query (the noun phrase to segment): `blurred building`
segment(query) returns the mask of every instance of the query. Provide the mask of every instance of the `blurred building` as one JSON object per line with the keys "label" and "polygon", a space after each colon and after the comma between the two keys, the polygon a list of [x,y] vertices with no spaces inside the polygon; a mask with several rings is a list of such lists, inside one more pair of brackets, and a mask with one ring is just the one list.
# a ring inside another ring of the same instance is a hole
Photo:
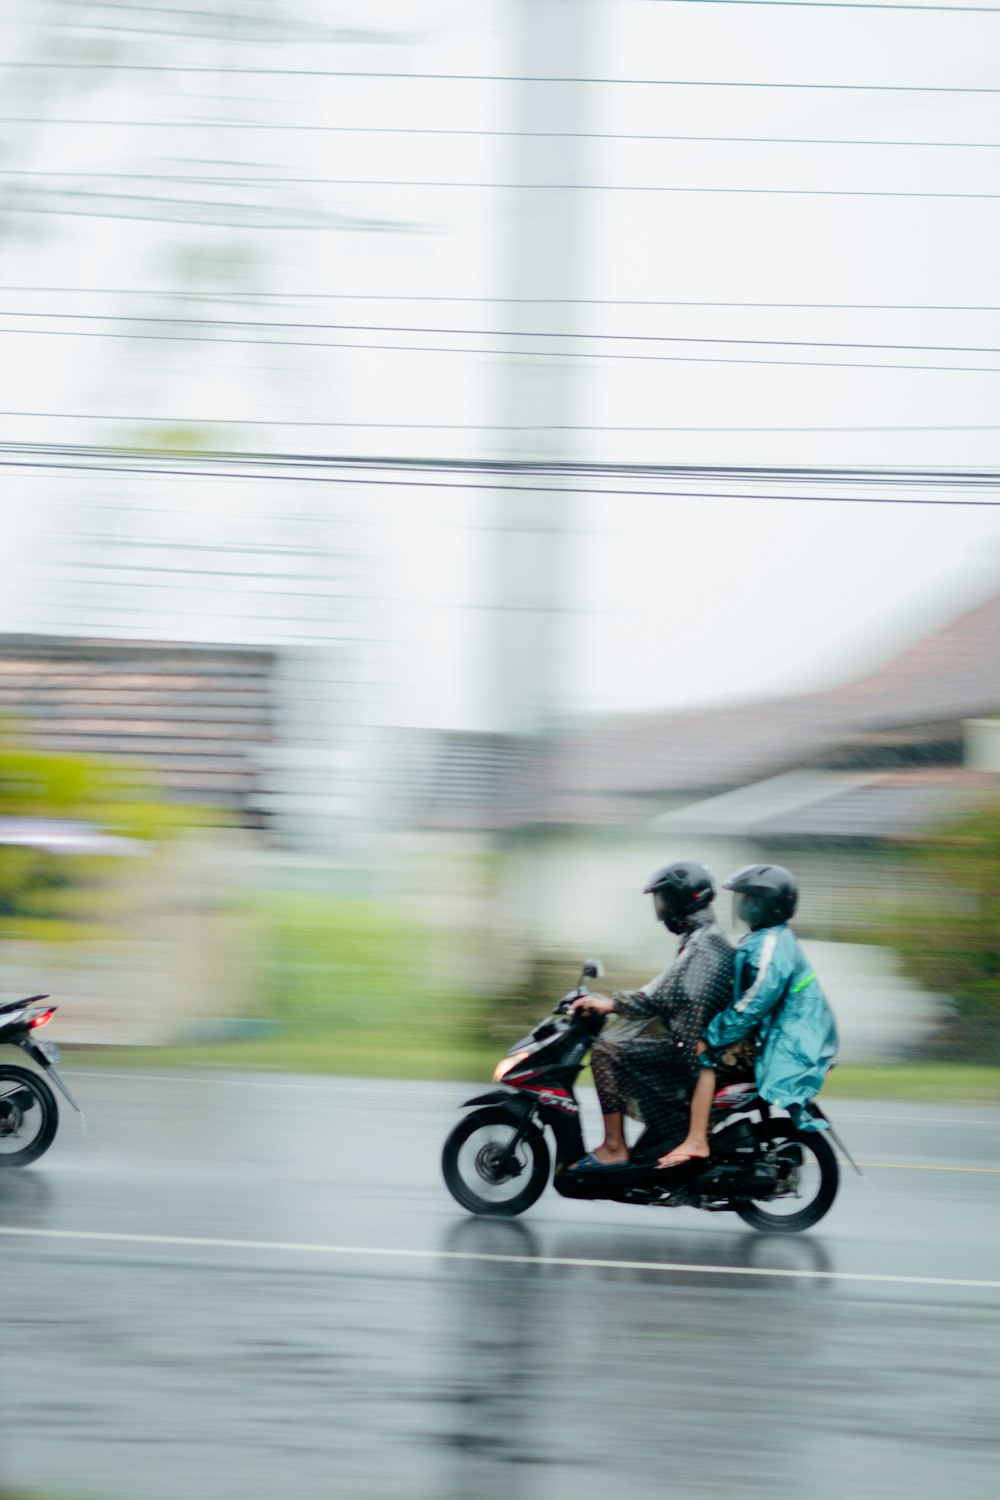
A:
{"label": "blurred building", "polygon": [[375,564],[370,532],[374,523],[344,486],[316,498],[284,467],[234,474],[232,461],[167,452],[146,461],[150,472],[137,478],[123,455],[110,455],[95,477],[89,459],[58,492],[45,492],[21,538],[18,578],[0,619],[0,708],[20,717],[39,746],[123,756],[155,770],[166,790],[195,808],[209,802],[236,813],[242,825],[265,833],[269,847],[351,870],[365,863],[381,807],[378,679],[382,675],[368,619]]}
{"label": "blurred building", "polygon": [[153,784],[196,807],[214,807],[233,815],[241,827],[262,827],[273,795],[270,753],[275,741],[276,653],[228,647],[194,647],[163,643],[13,635],[0,637],[0,713],[27,727],[33,745],[45,750],[125,758],[133,766],[149,770]]}

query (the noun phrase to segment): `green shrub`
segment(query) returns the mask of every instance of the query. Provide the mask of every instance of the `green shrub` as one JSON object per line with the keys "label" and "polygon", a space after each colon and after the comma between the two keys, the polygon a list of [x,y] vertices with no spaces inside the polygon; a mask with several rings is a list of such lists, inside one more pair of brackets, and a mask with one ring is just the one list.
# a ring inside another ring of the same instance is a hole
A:
{"label": "green shrub", "polygon": [[[185,821],[185,808],[161,798],[147,773],[113,760],[39,750],[24,745],[10,721],[0,721],[0,818],[80,821],[100,832],[147,843],[159,839]],[[101,903],[97,894],[112,872],[119,873],[121,860],[103,853],[63,854],[32,846],[0,844],[0,934],[60,939],[92,922]]]}
{"label": "green shrub", "polygon": [[913,846],[908,855],[914,881],[882,938],[898,951],[904,972],[934,991],[950,996],[956,1008],[935,1036],[931,1047],[936,1056],[987,1063],[1000,1062],[1000,799],[983,805],[976,813]]}
{"label": "green shrub", "polygon": [[366,899],[335,896],[277,894],[254,902],[253,912],[259,924],[264,971],[257,977],[262,1013],[278,1021],[285,1032],[308,1028],[357,1028],[398,1022],[416,1026],[441,1017],[446,1004],[431,977],[429,936],[392,907]]}

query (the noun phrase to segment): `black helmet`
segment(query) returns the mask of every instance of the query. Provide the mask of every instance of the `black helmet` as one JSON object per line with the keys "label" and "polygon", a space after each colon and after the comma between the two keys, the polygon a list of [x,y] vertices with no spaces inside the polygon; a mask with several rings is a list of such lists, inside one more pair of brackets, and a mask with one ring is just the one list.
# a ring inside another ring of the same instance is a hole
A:
{"label": "black helmet", "polygon": [[686,930],[688,917],[710,905],[715,896],[714,880],[705,866],[693,860],[681,860],[670,864],[656,871],[647,884],[644,893],[653,893],[657,917],[675,934]]}
{"label": "black helmet", "polygon": [[724,888],[735,892],[734,913],[736,920],[745,922],[754,931],[788,921],[795,912],[798,901],[798,891],[794,877],[788,869],[776,864],[751,864],[739,870],[724,882]]}

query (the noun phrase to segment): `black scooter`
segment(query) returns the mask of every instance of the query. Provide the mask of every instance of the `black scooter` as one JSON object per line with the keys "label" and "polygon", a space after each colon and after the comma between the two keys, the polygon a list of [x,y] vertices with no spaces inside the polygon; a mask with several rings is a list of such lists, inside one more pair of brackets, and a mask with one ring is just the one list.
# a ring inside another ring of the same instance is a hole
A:
{"label": "black scooter", "polygon": [[688,1206],[714,1212],[731,1211],[756,1229],[790,1233],[805,1230],[825,1217],[840,1187],[838,1161],[828,1136],[849,1156],[815,1100],[806,1109],[826,1130],[800,1130],[784,1112],[773,1112],[751,1083],[733,1084],[716,1092],[711,1115],[711,1158],[663,1170],[657,1167],[658,1158],[678,1144],[678,1138],[655,1138],[648,1128],[631,1148],[629,1164],[602,1169],[574,1168],[586,1151],[574,1085],[605,1017],[570,1011],[574,1001],[590,994],[586,982],[604,973],[599,959],[584,964],[580,985],[558,1003],[552,1014],[513,1047],[494,1072],[494,1082],[503,1086],[464,1102],[463,1108],[480,1105],[454,1128],[445,1142],[442,1164],[446,1185],[457,1202],[475,1215],[517,1216],[536,1202],[548,1182],[551,1162],[543,1126],[550,1127],[555,1143],[554,1189],[564,1197],[669,1207]]}
{"label": "black scooter", "polygon": [[[50,1148],[58,1130],[58,1111],[55,1096],[42,1074],[35,1070],[4,1062],[0,1066],[0,1169],[25,1166],[36,1160]],[[0,1006],[0,1045],[17,1045],[50,1077],[78,1113],[80,1108],[55,1068],[61,1055],[53,1044],[37,1038],[37,1032],[51,1021],[57,1007],[40,1005],[49,996],[37,995]]]}

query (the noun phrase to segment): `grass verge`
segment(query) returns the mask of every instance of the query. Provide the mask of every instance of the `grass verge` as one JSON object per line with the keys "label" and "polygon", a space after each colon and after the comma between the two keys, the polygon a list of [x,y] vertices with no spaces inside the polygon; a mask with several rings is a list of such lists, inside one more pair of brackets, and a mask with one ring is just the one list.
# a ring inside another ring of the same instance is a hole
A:
{"label": "grass verge", "polygon": [[843,1065],[836,1068],[823,1091],[823,1099],[852,1098],[878,1098],[946,1103],[977,1102],[1000,1103],[1000,1067],[941,1063],[913,1063],[888,1066]]}
{"label": "grass verge", "polygon": [[67,1065],[157,1070],[190,1067],[308,1074],[465,1081],[489,1080],[503,1050],[431,1035],[407,1036],[404,1031],[371,1029],[346,1032],[179,1046],[110,1048],[63,1048]]}
{"label": "grass verge", "polygon": [[[480,1082],[489,1082],[502,1049],[431,1034],[408,1034],[372,1028],[335,1035],[322,1034],[172,1047],[66,1048],[68,1065],[158,1070],[189,1067],[310,1074]],[[877,1098],[931,1102],[1000,1102],[1000,1067],[936,1063],[915,1063],[890,1066],[843,1065],[836,1068],[824,1091],[824,1099]]]}

